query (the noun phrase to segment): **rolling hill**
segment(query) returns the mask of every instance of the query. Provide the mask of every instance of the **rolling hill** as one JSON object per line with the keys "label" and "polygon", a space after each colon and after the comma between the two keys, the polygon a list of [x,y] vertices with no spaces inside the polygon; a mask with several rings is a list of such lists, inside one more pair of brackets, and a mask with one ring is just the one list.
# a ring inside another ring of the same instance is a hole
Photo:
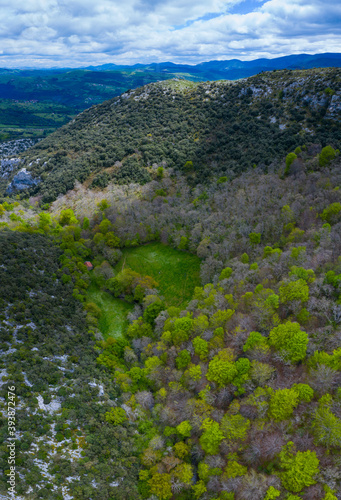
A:
{"label": "rolling hill", "polygon": [[[4,195],[16,171],[25,167],[32,181],[30,188],[20,195],[40,196],[43,202],[50,202],[74,187],[75,181],[87,182],[87,186],[103,188],[112,180],[119,184],[144,183],[157,175],[157,168],[161,166],[185,172],[191,184],[204,182],[213,177],[226,176],[230,178],[257,165],[266,171],[274,161],[302,144],[329,144],[337,148],[340,142],[339,130],[341,105],[341,70],[334,68],[327,69],[268,72],[235,82],[222,81],[197,83],[175,80],[154,83],[128,92],[85,111],[22,155],[22,161],[10,176],[2,177],[1,187]],[[15,192],[15,181],[10,190]]]}

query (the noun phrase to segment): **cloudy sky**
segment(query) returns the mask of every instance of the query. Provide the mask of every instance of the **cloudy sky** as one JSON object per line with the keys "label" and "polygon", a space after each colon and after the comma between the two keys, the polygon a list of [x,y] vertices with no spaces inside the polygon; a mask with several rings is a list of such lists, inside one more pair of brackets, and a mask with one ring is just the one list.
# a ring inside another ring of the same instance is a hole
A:
{"label": "cloudy sky", "polygon": [[271,58],[291,54],[304,53],[341,52],[341,0],[123,0],[0,0],[0,67],[75,67],[108,63],[127,64],[168,61],[193,64],[214,59],[222,60],[235,58],[247,60],[263,57]]}

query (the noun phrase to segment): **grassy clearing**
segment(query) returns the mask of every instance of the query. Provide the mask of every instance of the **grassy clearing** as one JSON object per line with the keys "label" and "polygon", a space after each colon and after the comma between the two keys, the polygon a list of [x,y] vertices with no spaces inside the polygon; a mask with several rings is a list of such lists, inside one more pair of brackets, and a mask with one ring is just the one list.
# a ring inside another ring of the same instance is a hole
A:
{"label": "grassy clearing", "polygon": [[124,249],[122,260],[116,265],[116,270],[119,271],[126,265],[135,271],[144,275],[152,276],[158,283],[158,287],[168,306],[180,306],[184,307],[191,299],[195,287],[200,285],[200,260],[195,256],[188,253],[176,250],[160,243],[154,243],[133,248]]}
{"label": "grassy clearing", "polygon": [[[200,260],[195,256],[158,243],[154,243],[134,248],[124,249],[122,258],[115,268],[117,272],[127,266],[139,273],[151,276],[158,282],[158,288],[165,299],[167,306],[178,306],[185,307],[192,297],[194,286],[200,286]],[[133,305],[121,299],[113,297],[110,293],[101,290],[93,281],[87,291],[87,300],[94,303],[100,308],[102,313],[99,322],[99,329],[105,338],[110,337],[120,337],[124,334],[128,325],[127,314],[133,309]]]}
{"label": "grassy clearing", "polygon": [[114,297],[110,294],[101,290],[93,283],[92,283],[87,292],[88,301],[93,302],[100,308],[102,313],[99,322],[99,328],[105,339],[110,336],[113,337],[119,337],[123,335],[128,325],[127,314],[133,309],[133,305],[123,300]]}

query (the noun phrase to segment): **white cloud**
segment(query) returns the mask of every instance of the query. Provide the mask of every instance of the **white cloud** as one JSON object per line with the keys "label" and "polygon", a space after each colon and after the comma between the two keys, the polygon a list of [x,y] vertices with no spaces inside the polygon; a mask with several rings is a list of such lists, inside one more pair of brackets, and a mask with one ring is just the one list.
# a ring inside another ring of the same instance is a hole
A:
{"label": "white cloud", "polygon": [[335,0],[286,0],[270,0],[262,4],[253,1],[255,11],[244,14],[229,14],[228,8],[245,0],[151,0],[96,0],[14,0],[10,3],[0,0],[0,66],[14,67],[23,66],[82,66],[109,62],[131,64],[138,62],[169,61],[188,63],[197,63],[203,60],[239,58],[250,59],[296,53],[341,52],[341,4]]}

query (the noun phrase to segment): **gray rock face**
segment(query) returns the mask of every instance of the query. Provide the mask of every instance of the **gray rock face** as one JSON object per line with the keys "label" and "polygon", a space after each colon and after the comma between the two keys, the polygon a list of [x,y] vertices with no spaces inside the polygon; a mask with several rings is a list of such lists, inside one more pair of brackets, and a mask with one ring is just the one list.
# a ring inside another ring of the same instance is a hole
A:
{"label": "gray rock face", "polygon": [[26,170],[26,168],[23,168],[14,176],[12,181],[9,185],[7,189],[7,193],[11,193],[16,190],[23,190],[38,184],[40,181],[39,179],[35,179],[33,178],[31,173]]}
{"label": "gray rock face", "polygon": [[0,177],[8,177],[14,168],[17,167],[21,160],[18,158],[6,158],[0,160]]}
{"label": "gray rock face", "polygon": [[333,95],[327,111],[326,117],[329,118],[339,118],[340,120],[341,114],[341,93],[339,92],[338,92],[334,95]]}

